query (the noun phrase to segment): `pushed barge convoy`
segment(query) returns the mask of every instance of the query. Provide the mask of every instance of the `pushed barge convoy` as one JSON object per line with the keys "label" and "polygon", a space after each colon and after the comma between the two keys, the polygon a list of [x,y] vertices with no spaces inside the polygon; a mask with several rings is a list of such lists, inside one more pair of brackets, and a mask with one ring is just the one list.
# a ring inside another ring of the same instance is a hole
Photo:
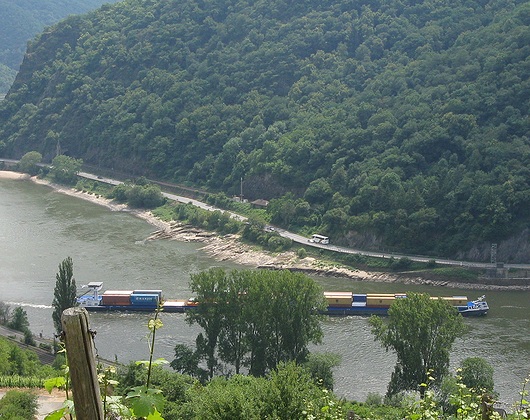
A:
{"label": "pushed barge convoy", "polygon": [[[391,304],[398,299],[406,298],[406,294],[355,294],[351,292],[324,292],[325,297],[328,305],[326,314],[342,316],[351,315],[387,315]],[[489,308],[484,295],[473,301],[468,301],[467,296],[452,296],[448,297],[441,297],[457,309],[459,313],[465,316],[481,316],[487,314]],[[431,299],[438,299],[438,297],[431,297]]]}
{"label": "pushed barge convoy", "polygon": [[[92,282],[87,285],[89,291],[77,299],[79,306],[85,308],[89,311],[130,311],[153,312],[162,303],[163,312],[185,312],[196,307],[199,303],[193,299],[183,300],[162,300],[162,290],[110,290],[100,293],[103,282]],[[337,316],[360,315],[387,315],[390,305],[397,299],[406,298],[406,294],[355,294],[351,292],[323,292],[328,306],[324,314]],[[451,304],[464,316],[475,316],[486,315],[489,308],[484,296],[469,302],[465,296],[442,297]]]}

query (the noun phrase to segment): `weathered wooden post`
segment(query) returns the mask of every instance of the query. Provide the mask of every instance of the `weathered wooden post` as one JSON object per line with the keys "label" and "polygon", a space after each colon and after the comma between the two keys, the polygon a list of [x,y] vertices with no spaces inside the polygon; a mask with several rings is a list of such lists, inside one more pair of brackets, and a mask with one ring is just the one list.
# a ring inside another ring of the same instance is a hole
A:
{"label": "weathered wooden post", "polygon": [[103,420],[104,416],[97,374],[94,348],[92,335],[89,330],[88,313],[84,308],[75,307],[67,309],[62,313],[61,321],[63,330],[72,389],[76,416],[77,420]]}

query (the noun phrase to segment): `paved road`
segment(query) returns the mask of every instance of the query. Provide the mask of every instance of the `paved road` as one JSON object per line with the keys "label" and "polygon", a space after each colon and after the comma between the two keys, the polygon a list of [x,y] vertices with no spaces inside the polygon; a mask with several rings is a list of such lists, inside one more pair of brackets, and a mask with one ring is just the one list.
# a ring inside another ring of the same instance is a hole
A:
{"label": "paved road", "polygon": [[[162,192],[163,196],[173,201],[174,201],[186,204],[189,203],[197,207],[201,208],[205,210],[212,211],[221,210],[219,211],[227,212],[226,210],[219,209],[212,206],[208,204],[191,198],[169,193]],[[84,172],[79,172],[78,176],[88,179],[94,180],[112,185],[119,185],[123,183],[123,182],[104,177],[98,176]],[[229,214],[234,218],[240,221],[245,221],[248,219],[245,217],[228,211]]]}
{"label": "paved road", "polygon": [[[437,264],[453,266],[458,266],[474,268],[494,268],[494,264],[476,262],[462,261],[424,256],[369,251],[338,246],[330,244],[325,245],[308,241],[308,238],[280,228],[274,227],[280,236],[291,239],[294,242],[302,244],[306,246],[310,246],[336,252],[369,256],[370,257],[394,259],[407,258],[413,261],[426,263],[434,260]],[[220,210],[226,212],[226,210],[219,209],[197,200],[186,197],[168,193],[162,193],[168,199],[183,203],[190,203],[200,208],[210,211]],[[80,171],[79,176],[89,179],[95,180],[113,185],[118,185],[123,182],[87,173]],[[504,268],[530,269],[530,264],[505,264]],[[227,212],[235,219],[246,222],[247,218],[232,212]]]}
{"label": "paved road", "polygon": [[[308,242],[308,238],[276,227],[274,229],[283,237],[291,239],[294,242],[331,251],[345,253],[362,255],[380,258],[396,258],[394,259],[406,258],[418,262],[428,262],[434,260],[437,264],[453,266],[458,266],[474,268],[494,268],[494,264],[477,262],[462,261],[424,256],[401,254],[369,251],[338,246],[330,244],[326,245],[317,243]],[[183,203],[190,203],[200,208],[210,211],[220,210],[226,212],[226,210],[219,209],[194,199],[164,192],[163,195],[171,200]],[[84,178],[98,181],[114,185],[122,184],[122,182],[113,179],[84,172],[80,172],[78,175]],[[525,269],[530,269],[530,264],[504,264],[504,268]],[[227,212],[234,218],[241,221],[246,221],[247,218],[232,212]],[[12,164],[17,162],[16,160],[0,159],[0,161],[8,162]]]}

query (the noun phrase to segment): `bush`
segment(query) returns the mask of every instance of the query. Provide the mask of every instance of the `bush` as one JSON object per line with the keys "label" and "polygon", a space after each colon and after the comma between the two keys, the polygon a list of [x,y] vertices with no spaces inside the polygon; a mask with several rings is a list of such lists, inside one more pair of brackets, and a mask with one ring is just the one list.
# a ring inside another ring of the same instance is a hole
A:
{"label": "bush", "polygon": [[0,401],[0,418],[15,420],[26,420],[35,418],[38,406],[36,395],[15,390],[9,390]]}
{"label": "bush", "polygon": [[406,257],[402,257],[397,260],[393,258],[390,260],[389,264],[389,268],[395,271],[401,271],[410,269],[413,263],[411,259]]}
{"label": "bush", "polygon": [[16,167],[20,172],[27,173],[31,175],[37,175],[41,169],[38,165],[42,160],[42,155],[38,152],[34,151],[30,151],[23,156],[22,157]]}
{"label": "bush", "polygon": [[268,239],[264,245],[270,250],[275,252],[279,252],[287,250],[291,247],[292,243],[291,239],[281,237],[280,235],[276,234],[270,234],[272,235],[268,235]]}
{"label": "bush", "polygon": [[36,345],[36,343],[34,339],[33,334],[30,330],[26,328],[24,331],[24,344],[35,347]]}
{"label": "bush", "polygon": [[366,397],[365,404],[371,406],[379,406],[383,404],[383,397],[382,395],[377,393],[369,392]]}
{"label": "bush", "polygon": [[435,268],[437,264],[435,259],[431,259],[427,262],[426,267],[431,269]]}
{"label": "bush", "polygon": [[300,248],[297,250],[297,254],[298,258],[303,259],[307,257],[307,250],[304,248]]}
{"label": "bush", "polygon": [[44,343],[39,343],[38,347],[43,350],[51,352],[52,350],[52,345]]}
{"label": "bush", "polygon": [[494,370],[492,366],[484,359],[480,357],[471,357],[463,360],[461,364],[461,368],[460,372],[461,382],[468,387],[477,391],[489,392],[493,392],[494,386],[493,376]]}
{"label": "bush", "polygon": [[109,194],[109,198],[114,199],[119,202],[125,202],[132,207],[152,209],[153,208],[159,207],[165,204],[167,200],[163,195],[159,186],[151,184],[142,185],[136,184],[133,185],[124,183],[116,186]]}
{"label": "bush", "polygon": [[309,373],[316,384],[328,390],[332,391],[334,386],[333,368],[340,365],[341,359],[339,355],[331,353],[310,353],[306,362],[301,366]]}

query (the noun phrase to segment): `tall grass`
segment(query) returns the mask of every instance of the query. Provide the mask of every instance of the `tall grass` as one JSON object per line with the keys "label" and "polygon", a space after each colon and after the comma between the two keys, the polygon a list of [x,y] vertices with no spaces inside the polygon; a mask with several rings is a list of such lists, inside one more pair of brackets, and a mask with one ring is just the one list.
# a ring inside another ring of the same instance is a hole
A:
{"label": "tall grass", "polygon": [[34,376],[4,375],[0,375],[0,388],[44,388],[44,379],[40,378]]}

